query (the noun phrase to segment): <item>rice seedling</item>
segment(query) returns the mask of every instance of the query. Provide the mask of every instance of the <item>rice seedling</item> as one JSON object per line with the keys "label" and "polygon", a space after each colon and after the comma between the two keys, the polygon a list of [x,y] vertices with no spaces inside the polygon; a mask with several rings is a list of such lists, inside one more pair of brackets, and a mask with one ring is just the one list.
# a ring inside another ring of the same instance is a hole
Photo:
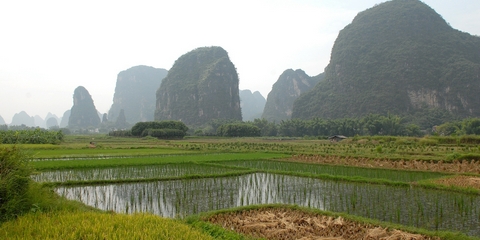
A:
{"label": "rice seedling", "polygon": [[[329,181],[318,179],[266,173],[256,173],[236,177],[208,178],[142,183],[76,187],[57,187],[57,193],[70,199],[78,200],[91,206],[97,206],[101,209],[130,213],[144,211],[167,217],[177,217],[215,210],[249,205],[279,203],[286,204],[291,204],[336,212],[342,212],[405,225],[419,227],[433,230],[437,229],[455,231],[461,231],[469,235],[480,236],[479,221],[480,207],[480,196],[411,187],[398,187],[347,182]],[[127,210],[126,205],[130,206]]]}
{"label": "rice seedling", "polygon": [[230,160],[240,160],[263,159],[270,159],[286,157],[288,156],[284,154],[274,153],[204,153],[200,154],[191,154],[169,155],[156,156],[148,157],[142,156],[123,158],[96,159],[89,158],[81,160],[62,160],[34,161],[31,163],[33,168],[37,170],[53,170],[62,169],[85,168],[103,168],[123,166],[130,166],[151,165],[169,163],[201,162],[221,161]]}
{"label": "rice seedling", "polygon": [[115,180],[128,179],[141,179],[162,178],[177,177],[191,175],[205,175],[224,174],[233,171],[232,168],[206,165],[202,164],[188,163],[181,163],[179,164],[168,164],[137,166],[128,166],[109,168],[82,168],[41,172],[32,176],[33,179],[38,182],[63,182],[74,181],[78,182],[83,181]]}
{"label": "rice seedling", "polygon": [[383,179],[402,182],[413,182],[426,179],[437,178],[445,176],[446,174],[435,172],[406,171],[402,171],[386,169],[378,169],[355,167],[336,165],[312,164],[305,164],[282,161],[253,160],[251,161],[230,161],[222,163],[225,165],[232,166],[237,166],[267,171],[279,171],[293,173],[327,174],[337,176],[354,176],[372,179]]}

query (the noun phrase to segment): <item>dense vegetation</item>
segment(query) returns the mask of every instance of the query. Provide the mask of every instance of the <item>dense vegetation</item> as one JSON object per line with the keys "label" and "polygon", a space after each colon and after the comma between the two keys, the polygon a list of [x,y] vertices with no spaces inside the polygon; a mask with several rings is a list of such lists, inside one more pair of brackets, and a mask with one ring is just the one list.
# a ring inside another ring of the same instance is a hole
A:
{"label": "dense vegetation", "polygon": [[233,123],[231,124],[225,124],[220,126],[217,130],[217,134],[218,136],[231,137],[253,137],[260,136],[261,132],[260,128],[252,124],[244,123]]}
{"label": "dense vegetation", "polygon": [[239,81],[235,67],[228,57],[228,53],[220,47],[202,47],[194,50],[183,55],[175,61],[167,76],[162,82],[157,92],[157,101],[155,113],[155,120],[180,120],[189,125],[201,125],[213,119],[229,119],[242,120],[238,87]]}
{"label": "dense vegetation", "polygon": [[404,117],[424,128],[433,126],[439,123],[422,123],[422,117],[430,114],[430,109],[436,109],[439,122],[451,121],[451,115],[463,118],[480,116],[480,98],[478,98],[479,86],[476,82],[480,81],[478,71],[480,64],[480,38],[453,29],[432,8],[417,0],[407,0],[403,1],[388,1],[358,14],[353,21],[340,32],[332,50],[331,60],[325,71],[325,80],[316,85],[314,89],[298,98],[294,104],[292,118],[310,119],[316,117],[331,119],[363,116],[374,113],[383,115],[390,113]]}
{"label": "dense vegetation", "polygon": [[[163,78],[167,75],[168,71],[164,69],[160,69],[142,65],[140,66],[136,66],[120,72],[117,77],[114,96],[112,105],[108,113],[108,118],[111,122],[115,122],[120,115],[121,110],[123,109],[125,114],[126,122],[133,124],[134,123],[144,121],[153,121],[154,119],[155,106],[156,102],[155,93],[159,87]],[[121,129],[124,127],[116,127]]]}
{"label": "dense vegetation", "polygon": [[0,130],[0,143],[5,144],[57,144],[63,141],[64,135],[61,130],[56,131],[52,130],[46,130],[38,128],[33,129],[15,130]]}

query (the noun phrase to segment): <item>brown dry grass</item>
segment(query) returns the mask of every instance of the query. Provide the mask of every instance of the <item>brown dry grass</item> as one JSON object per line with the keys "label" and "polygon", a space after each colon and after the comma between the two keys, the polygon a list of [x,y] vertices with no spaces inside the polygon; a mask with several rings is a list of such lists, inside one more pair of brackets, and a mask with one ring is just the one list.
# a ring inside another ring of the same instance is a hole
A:
{"label": "brown dry grass", "polygon": [[435,183],[450,186],[464,187],[468,188],[472,188],[480,190],[480,177],[466,176],[454,176],[454,177],[438,179],[433,181]]}
{"label": "brown dry grass", "polygon": [[361,158],[348,157],[326,156],[317,156],[295,155],[287,161],[305,162],[308,163],[316,163],[338,165],[355,166],[359,167],[380,168],[392,169],[409,170],[434,171],[438,172],[459,173],[471,173],[480,174],[480,161],[455,161],[451,163],[446,163],[442,161],[434,162],[436,161],[410,160],[398,160]]}
{"label": "brown dry grass", "polygon": [[220,225],[224,228],[233,230],[246,235],[271,239],[297,239],[308,240],[312,239],[333,240],[378,240],[393,240],[408,239],[415,240],[438,239],[418,234],[409,233],[398,230],[385,228],[368,224],[359,223],[339,217],[326,216],[285,208],[269,208],[219,214],[212,216],[207,220],[213,223]]}

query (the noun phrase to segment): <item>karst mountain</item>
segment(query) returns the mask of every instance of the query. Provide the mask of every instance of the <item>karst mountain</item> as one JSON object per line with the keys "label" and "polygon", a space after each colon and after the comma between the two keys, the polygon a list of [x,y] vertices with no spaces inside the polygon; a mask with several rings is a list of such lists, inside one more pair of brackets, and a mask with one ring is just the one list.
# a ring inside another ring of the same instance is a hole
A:
{"label": "karst mountain", "polygon": [[201,47],[187,53],[178,58],[162,82],[156,94],[156,101],[155,120],[179,120],[188,125],[202,125],[214,119],[225,119],[242,120],[239,95],[239,79],[235,66],[230,60],[227,51],[220,47]]}
{"label": "karst mountain", "polygon": [[358,14],[351,23],[341,30],[333,46],[330,62],[325,70],[325,79],[308,92],[297,99],[294,104],[292,118],[308,119],[316,117],[332,119],[332,118],[359,117],[372,113],[385,114],[396,114],[413,120],[413,121],[432,116],[427,115],[435,111],[439,119],[444,116],[473,117],[480,117],[480,99],[477,95],[480,91],[480,38],[452,28],[442,17],[426,4],[417,0],[394,0],[377,5]]}

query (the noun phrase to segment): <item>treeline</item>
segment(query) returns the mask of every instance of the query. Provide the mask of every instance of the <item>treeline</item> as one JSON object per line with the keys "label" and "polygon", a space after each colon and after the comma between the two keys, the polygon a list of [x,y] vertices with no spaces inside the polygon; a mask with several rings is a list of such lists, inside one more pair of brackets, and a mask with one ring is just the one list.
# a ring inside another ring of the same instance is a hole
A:
{"label": "treeline", "polygon": [[[361,118],[324,119],[318,118],[314,118],[310,120],[302,120],[298,119],[284,120],[278,123],[270,122],[265,119],[257,119],[245,122],[223,119],[210,121],[208,124],[196,129],[190,129],[189,135],[206,136],[241,137],[269,136],[274,137],[317,137],[321,138],[333,135],[343,135],[349,137],[358,136],[407,136],[418,137],[428,134],[444,136],[459,135],[480,135],[480,118],[470,118],[459,121],[448,122],[437,126],[431,129],[422,130],[419,126],[410,122],[406,119],[399,116],[390,114],[385,115],[371,114]],[[167,139],[183,138],[189,129],[186,125],[179,121],[154,121],[152,122],[140,122],[134,125],[131,130],[113,131],[108,134],[111,136],[126,137],[130,136],[141,137],[150,136],[158,138]]]}
{"label": "treeline", "polygon": [[445,123],[435,127],[435,131],[438,135],[445,136],[458,135],[456,136],[465,135],[480,135],[480,118],[468,118],[461,121],[454,121]]}
{"label": "treeline", "polygon": [[372,114],[362,118],[325,119],[317,118],[309,120],[291,119],[293,120],[282,120],[280,123],[270,122],[265,119],[256,119],[252,121],[243,122],[227,120],[215,120],[210,122],[209,125],[195,131],[195,135],[207,135],[225,136],[229,137],[234,136],[269,136],[292,137],[304,137],[308,136],[319,137],[324,137],[334,135],[343,135],[347,136],[364,135],[412,136],[421,136],[424,134],[418,125],[408,123],[402,118],[398,116],[389,114],[386,116],[376,114]]}
{"label": "treeline", "polygon": [[187,134],[188,128],[185,124],[180,121],[150,121],[148,122],[139,122],[134,125],[130,130],[125,130],[113,131],[109,132],[108,136],[123,137],[144,137],[148,136],[155,137],[161,139],[175,139],[182,138]]}

